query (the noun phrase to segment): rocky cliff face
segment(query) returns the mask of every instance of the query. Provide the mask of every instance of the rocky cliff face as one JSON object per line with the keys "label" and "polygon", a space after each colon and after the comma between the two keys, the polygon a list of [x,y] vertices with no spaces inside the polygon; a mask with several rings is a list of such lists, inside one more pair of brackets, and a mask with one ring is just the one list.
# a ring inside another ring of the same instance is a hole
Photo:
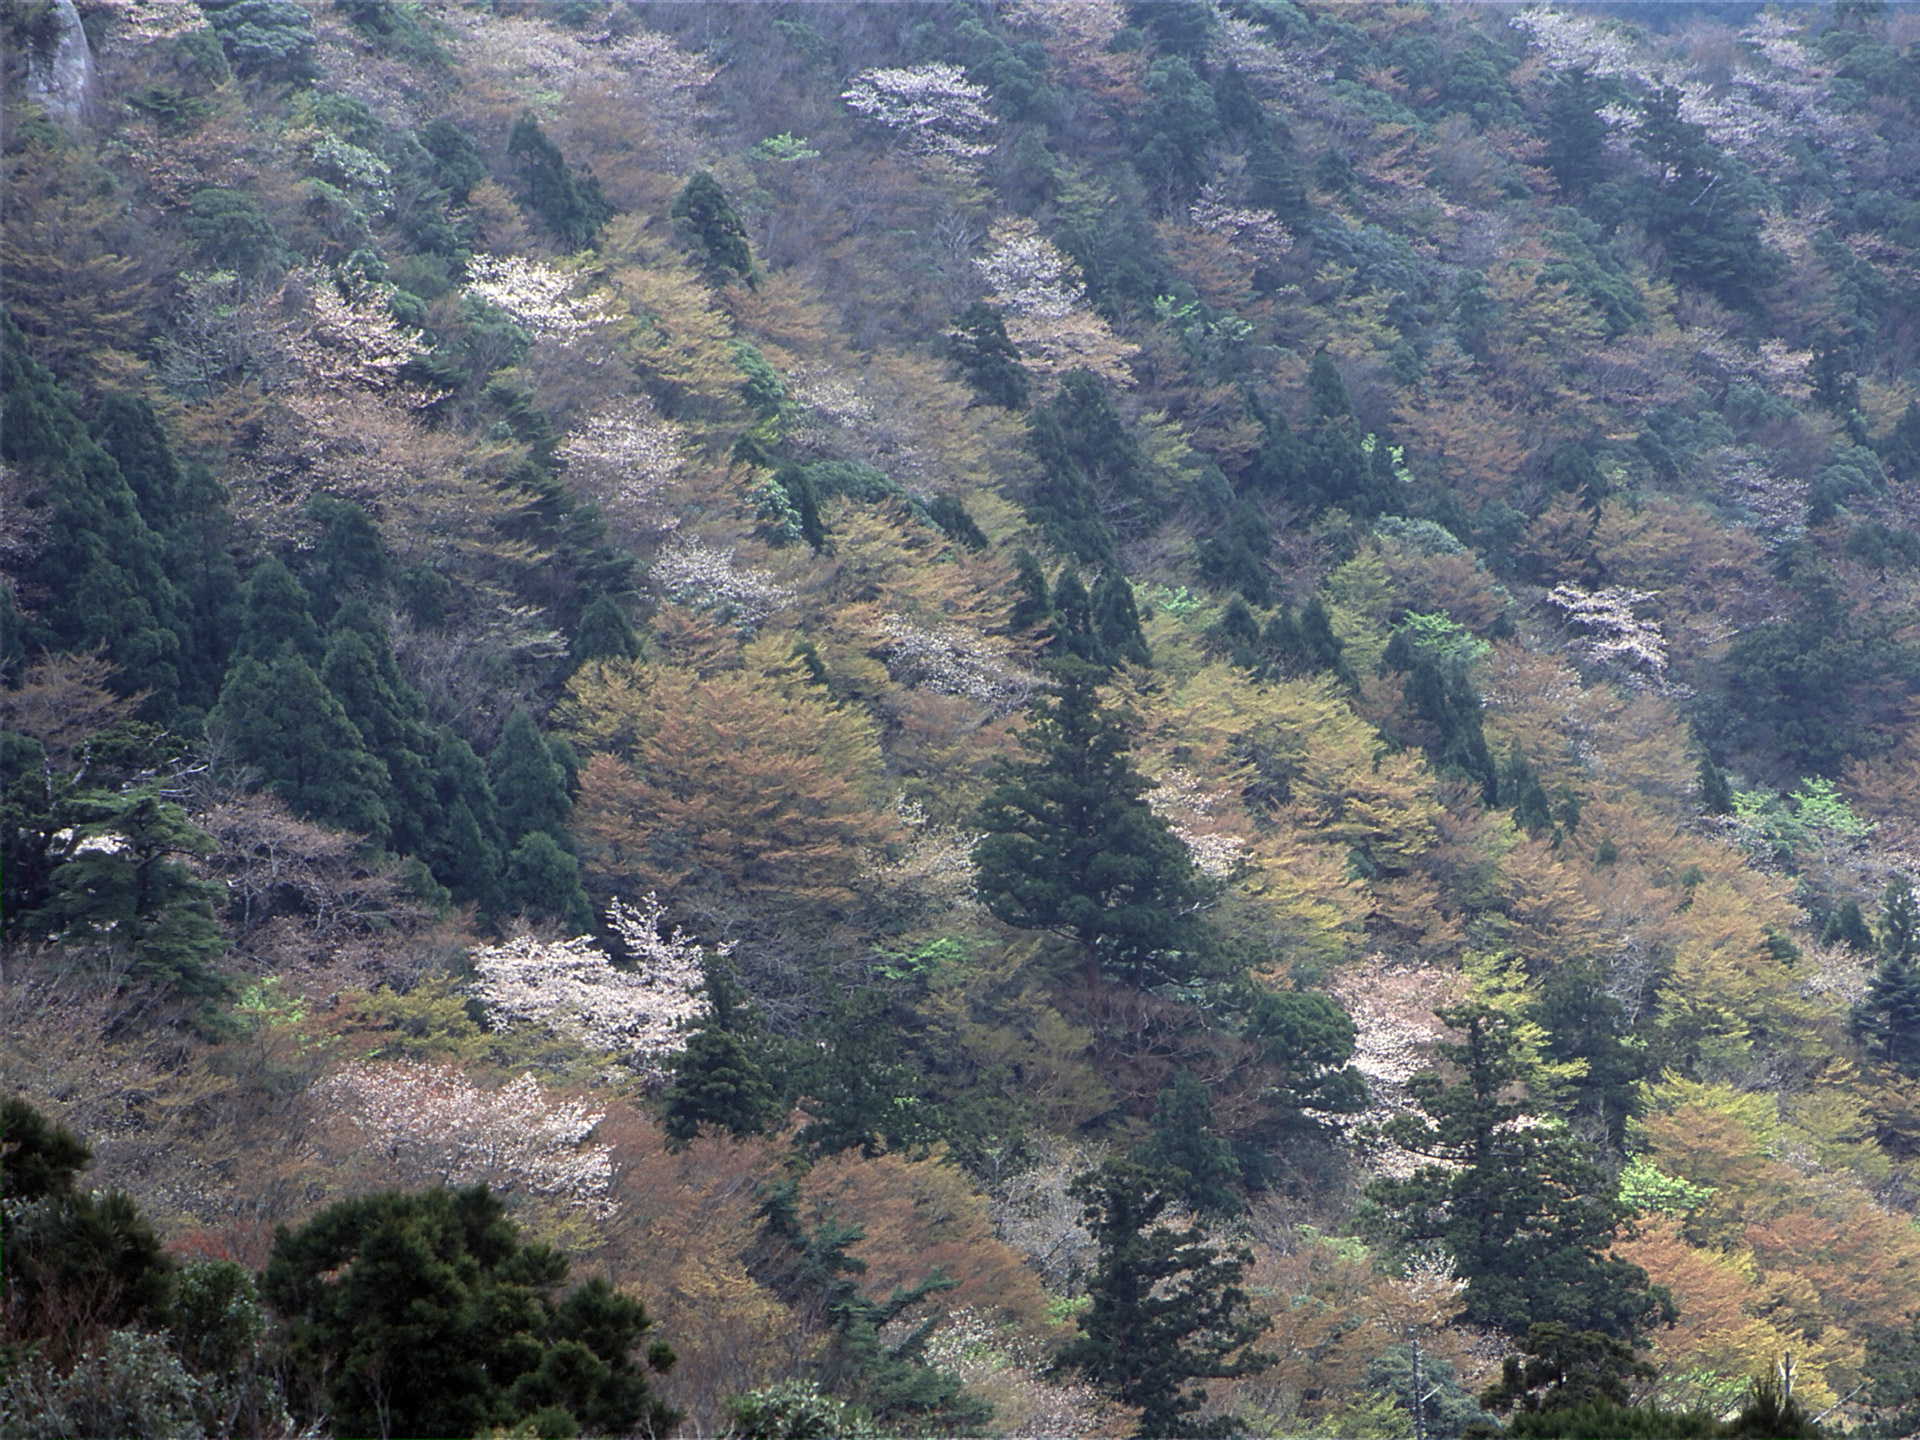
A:
{"label": "rocky cliff face", "polygon": [[88,116],[96,99],[96,75],[94,61],[74,0],[55,0],[54,9],[60,25],[60,40],[44,55],[37,53],[30,59],[29,92],[43,105],[50,117],[63,124],[75,125]]}

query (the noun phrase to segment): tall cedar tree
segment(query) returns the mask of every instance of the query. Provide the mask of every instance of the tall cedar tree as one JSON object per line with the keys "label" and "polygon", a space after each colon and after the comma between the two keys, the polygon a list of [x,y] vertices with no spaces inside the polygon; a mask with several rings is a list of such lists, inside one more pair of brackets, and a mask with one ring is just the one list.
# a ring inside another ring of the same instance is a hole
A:
{"label": "tall cedar tree", "polygon": [[1528,1107],[1511,1096],[1529,1073],[1511,1017],[1489,1005],[1469,1004],[1437,1012],[1465,1041],[1437,1045],[1438,1054],[1461,1075],[1453,1084],[1430,1071],[1415,1077],[1409,1086],[1424,1115],[1398,1115],[1383,1128],[1390,1139],[1432,1162],[1405,1179],[1381,1178],[1367,1188],[1372,1223],[1385,1238],[1402,1246],[1444,1243],[1465,1285],[1463,1319],[1523,1337],[1532,1324],[1551,1320],[1633,1342],[1654,1318],[1673,1316],[1671,1298],[1637,1266],[1608,1256],[1617,1224],[1628,1213],[1617,1200],[1613,1183],[1563,1125],[1527,1122]]}
{"label": "tall cedar tree", "polygon": [[595,1278],[556,1299],[569,1267],[563,1255],[545,1245],[523,1245],[500,1204],[483,1186],[455,1191],[385,1192],[335,1204],[296,1232],[280,1227],[261,1294],[286,1323],[286,1353],[297,1387],[294,1397],[338,1434],[458,1437],[533,1421],[535,1433],[665,1433],[679,1417],[652,1393],[646,1370],[663,1371],[674,1363],[671,1349],[655,1340],[641,1363],[636,1354],[652,1324],[641,1305]]}
{"label": "tall cedar tree", "polygon": [[570,251],[592,246],[601,226],[616,213],[590,171],[573,172],[555,143],[545,135],[531,111],[523,113],[510,133],[507,153],[520,181],[520,201],[538,217],[550,234]]}
{"label": "tall cedar tree", "polygon": [[116,684],[125,693],[152,691],[149,712],[162,718],[178,696],[186,616],[168,571],[166,547],[141,513],[137,495],[111,454],[86,433],[77,398],[26,352],[26,339],[10,318],[0,313],[0,458],[24,475],[42,539],[18,576],[30,644],[66,651],[102,646],[120,669]]}
{"label": "tall cedar tree", "polygon": [[1002,314],[984,301],[976,301],[956,317],[948,338],[949,351],[962,376],[982,401],[1012,410],[1025,409],[1029,393],[1029,381],[1017,347],[1009,337]]}
{"label": "tall cedar tree", "polygon": [[1202,885],[1185,846],[1142,797],[1151,786],[1129,763],[1129,744],[1120,720],[1098,703],[1099,667],[1064,658],[1052,663],[1056,689],[1039,704],[1021,739],[1030,761],[1008,767],[978,813],[984,835],[974,850],[980,895],[996,918],[1020,928],[1049,930],[1070,936],[1082,946],[1087,982],[1097,986],[1104,971],[1121,974],[1138,986],[1164,978],[1191,979],[1202,966],[1208,938],[1193,915]]}
{"label": "tall cedar tree", "polygon": [[1246,1295],[1239,1284],[1252,1257],[1246,1250],[1224,1251],[1212,1245],[1199,1225],[1174,1230],[1158,1222],[1182,1189],[1176,1176],[1129,1161],[1111,1161],[1076,1180],[1068,1193],[1083,1203],[1083,1218],[1099,1247],[1099,1264],[1088,1285],[1089,1305],[1079,1318],[1080,1336],[1061,1349],[1054,1363],[1057,1371],[1078,1371],[1123,1403],[1141,1408],[1138,1437],[1168,1437],[1232,1433],[1230,1421],[1199,1425],[1189,1417],[1206,1402],[1206,1390],[1186,1388],[1191,1380],[1257,1374],[1274,1357],[1246,1349],[1271,1323],[1245,1314]]}
{"label": "tall cedar tree", "polygon": [[694,175],[677,196],[670,213],[673,219],[684,222],[699,252],[700,268],[708,282],[718,285],[738,278],[752,288],[757,285],[747,230],[721,185],[709,172],[702,171]]}
{"label": "tall cedar tree", "polygon": [[1870,1055],[1909,1076],[1920,1077],[1920,900],[1907,878],[1897,875],[1888,885],[1883,898],[1880,944],[1881,958],[1864,999],[1853,1009],[1852,1030]]}
{"label": "tall cedar tree", "polygon": [[663,1130],[675,1143],[692,1141],[702,1126],[721,1128],[736,1136],[763,1133],[779,1116],[779,1100],[748,1039],[740,989],[718,962],[708,961],[706,979],[709,1013],[701,1028],[693,1033],[676,1065],[674,1079],[664,1095]]}

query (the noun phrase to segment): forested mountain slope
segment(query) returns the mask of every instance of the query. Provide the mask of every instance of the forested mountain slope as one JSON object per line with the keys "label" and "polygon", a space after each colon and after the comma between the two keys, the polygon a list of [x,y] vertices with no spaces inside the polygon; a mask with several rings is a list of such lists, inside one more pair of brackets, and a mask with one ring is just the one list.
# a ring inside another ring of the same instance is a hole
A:
{"label": "forested mountain slope", "polygon": [[[1920,113],[1920,13],[1883,5],[1353,6],[1246,0],[757,5],[430,0],[6,0],[5,206],[0,255],[0,771],[6,1174],[5,1416],[22,1433],[481,1432],[840,1433],[1682,1434],[1912,1431],[1920,1388]],[[381,1306],[415,1293],[443,1320],[429,1334]]]}

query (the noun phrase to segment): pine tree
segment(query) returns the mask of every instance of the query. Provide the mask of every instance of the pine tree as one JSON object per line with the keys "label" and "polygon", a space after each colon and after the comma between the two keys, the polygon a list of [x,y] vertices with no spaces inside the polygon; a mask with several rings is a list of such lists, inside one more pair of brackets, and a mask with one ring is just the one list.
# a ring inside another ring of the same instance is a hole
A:
{"label": "pine tree", "polygon": [[360,505],[326,496],[316,496],[307,507],[307,517],[325,527],[309,559],[309,588],[317,618],[330,623],[334,612],[352,596],[378,596],[389,585],[391,573],[383,542],[377,529]]}
{"label": "pine tree", "polygon": [[302,1408],[340,1434],[466,1435],[532,1420],[543,1433],[664,1433],[679,1417],[652,1393],[645,1370],[664,1371],[674,1362],[671,1350],[656,1340],[638,1357],[652,1324],[641,1305],[596,1278],[553,1300],[569,1269],[564,1256],[549,1247],[522,1243],[497,1200],[483,1186],[455,1191],[385,1192],[334,1204],[296,1231],[280,1229],[260,1293],[284,1321],[286,1355]]}
{"label": "pine tree", "polygon": [[68,943],[99,943],[120,951],[130,959],[134,976],[187,996],[209,998],[225,994],[225,984],[210,967],[228,950],[226,936],[216,922],[215,904],[225,897],[222,888],[193,874],[184,857],[211,852],[215,841],[189,822],[184,811],[152,783],[120,791],[95,790],[76,797],[63,809],[73,834],[67,857],[51,874],[52,896],[28,922]]}
{"label": "pine tree", "polygon": [[1142,1410],[1137,1437],[1164,1437],[1230,1433],[1230,1425],[1198,1426],[1188,1418],[1206,1402],[1205,1389],[1187,1389],[1190,1380],[1257,1374],[1273,1357],[1247,1349],[1271,1323],[1245,1315],[1247,1297],[1239,1284],[1251,1260],[1250,1252],[1217,1249],[1198,1225],[1176,1230],[1158,1222],[1180,1190],[1176,1179],[1129,1161],[1113,1161],[1077,1179],[1069,1192],[1084,1205],[1084,1220],[1099,1246],[1099,1265],[1088,1284],[1089,1306],[1079,1317],[1080,1336],[1061,1349],[1053,1365],[1056,1371],[1078,1371],[1123,1403]]}
{"label": "pine tree", "polygon": [[1011,589],[1014,598],[1009,617],[1009,628],[1017,634],[1027,633],[1050,621],[1054,613],[1048,585],[1040,561],[1024,548],[1014,556],[1015,574]]}
{"label": "pine tree", "polygon": [[749,1041],[740,990],[718,961],[708,961],[706,983],[709,1011],[704,1023],[689,1038],[664,1097],[663,1130],[676,1143],[692,1140],[702,1126],[716,1127],[736,1136],[762,1133],[779,1118],[779,1100]]}
{"label": "pine tree", "polygon": [[1069,659],[1054,664],[1056,688],[1036,709],[1021,739],[1031,759],[1008,769],[981,807],[979,824],[986,833],[974,850],[980,896],[997,918],[1021,928],[1050,930],[1073,937],[1082,948],[1089,984],[1110,970],[1142,985],[1156,977],[1190,978],[1204,968],[1208,938],[1191,914],[1202,887],[1185,847],[1141,797],[1149,787],[1128,762],[1129,743],[1118,720],[1101,708],[1095,691],[1103,675],[1099,668]]}
{"label": "pine tree", "polygon": [[730,278],[742,280],[752,289],[757,284],[747,230],[719,182],[708,171],[697,172],[680,191],[670,211],[671,218],[684,222],[698,248],[702,271],[710,284],[723,284]]}

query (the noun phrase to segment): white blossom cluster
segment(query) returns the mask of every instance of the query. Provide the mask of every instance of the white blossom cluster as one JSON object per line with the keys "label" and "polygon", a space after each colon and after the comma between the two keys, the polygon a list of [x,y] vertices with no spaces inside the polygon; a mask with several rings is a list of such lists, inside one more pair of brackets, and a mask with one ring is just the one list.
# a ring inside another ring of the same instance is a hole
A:
{"label": "white blossom cluster", "polygon": [[368,290],[350,299],[342,296],[331,277],[319,269],[305,268],[292,272],[281,294],[282,307],[292,300],[303,301],[300,320],[289,326],[286,336],[290,356],[300,370],[326,385],[388,390],[397,383],[399,371],[423,351],[420,332],[397,324],[378,290]]}
{"label": "white blossom cluster", "polygon": [[1087,296],[1078,266],[1039,231],[1034,222],[1023,217],[1011,217],[997,222],[990,233],[990,250],[973,262],[990,289],[992,303],[1008,315],[1040,320],[1061,318],[1083,306]]}
{"label": "white blossom cluster", "polygon": [[858,431],[874,424],[879,418],[875,405],[863,396],[853,384],[832,375],[828,367],[805,367],[794,375],[788,393],[803,425],[811,420],[819,428],[847,431]]}
{"label": "white blossom cluster", "polygon": [[660,904],[651,893],[637,909],[615,900],[609,915],[637,968],[621,970],[587,937],[547,943],[525,936],[474,952],[475,994],[484,1003],[492,1025],[536,1024],[573,1037],[592,1050],[623,1053],[643,1070],[658,1071],[663,1057],[682,1047],[684,1025],[706,1014],[700,947],[679,932],[660,938]]}
{"label": "white blossom cluster", "polygon": [[553,265],[523,257],[476,254],[468,263],[468,282],[464,293],[502,310],[516,323],[537,337],[569,339],[609,318],[601,300],[577,297],[574,293],[580,277]]}
{"label": "white blossom cluster", "polygon": [[1014,666],[977,635],[952,624],[929,629],[894,613],[882,618],[883,645],[880,652],[892,678],[901,684],[916,685],[941,693],[965,696],[999,713],[1007,713],[1023,705],[1036,688],[1033,676]]}
{"label": "white blossom cluster", "polygon": [[1293,238],[1273,211],[1230,205],[1222,199],[1210,184],[1190,208],[1189,215],[1196,228],[1209,233],[1224,235],[1257,260],[1270,262],[1288,254],[1293,248]]}
{"label": "white blossom cluster", "polygon": [[1124,363],[1137,352],[1137,347],[1120,340],[1088,302],[1079,267],[1023,216],[999,220],[990,232],[988,252],[973,262],[990,289],[990,302],[1005,313],[1008,335],[1029,367],[1041,376],[1056,376],[1083,367],[1117,384],[1131,382]]}
{"label": "white blossom cluster", "polygon": [[651,570],[654,587],[669,600],[709,612],[749,633],[794,599],[794,592],[761,571],[736,567],[731,551],[717,549],[689,536],[679,536],[659,553]]}
{"label": "white blossom cluster", "polygon": [[1752,517],[1752,527],[1773,542],[1788,540],[1803,534],[1810,487],[1806,481],[1780,476],[1767,466],[1765,452],[1756,447],[1728,447],[1715,448],[1705,458],[1724,499]]}
{"label": "white blossom cluster", "polygon": [[872,68],[857,74],[842,97],[851,109],[903,136],[910,148],[921,154],[940,156],[967,165],[992,152],[992,145],[984,139],[995,123],[986,107],[987,87],[966,81],[964,68],[953,63],[933,62],[915,66]]}
{"label": "white blossom cluster", "polygon": [[1635,617],[1633,607],[1658,598],[1654,593],[1615,585],[1590,593],[1562,583],[1549,594],[1548,601],[1563,612],[1569,623],[1586,631],[1581,647],[1590,660],[1618,665],[1658,677],[1665,672],[1668,664],[1666,642],[1657,623]]}
{"label": "white blossom cluster", "polygon": [[1184,844],[1196,868],[1212,881],[1230,880],[1246,862],[1247,844],[1240,836],[1208,828],[1208,822],[1227,792],[1207,789],[1192,772],[1178,766],[1164,773],[1146,797],[1150,808],[1168,822],[1173,834]]}
{"label": "white blossom cluster", "polygon": [[678,428],[659,418],[648,401],[628,399],[588,417],[559,447],[558,453],[575,471],[587,471],[601,493],[609,492],[631,502],[652,500],[680,471],[685,461]]}
{"label": "white blossom cluster", "polygon": [[1552,71],[1584,70],[1596,77],[1631,77],[1649,80],[1630,38],[1603,20],[1539,5],[1526,8],[1514,15],[1509,24],[1524,33]]}
{"label": "white blossom cluster", "polygon": [[494,1091],[479,1088],[453,1065],[402,1063],[360,1065],[328,1076],[315,1089],[331,1118],[343,1119],[358,1131],[361,1144],[399,1171],[408,1183],[453,1186],[483,1183],[501,1193],[521,1192],[557,1199],[601,1217],[611,1212],[612,1146],[585,1143],[605,1114],[578,1100],[552,1102],[532,1075],[524,1075]]}

